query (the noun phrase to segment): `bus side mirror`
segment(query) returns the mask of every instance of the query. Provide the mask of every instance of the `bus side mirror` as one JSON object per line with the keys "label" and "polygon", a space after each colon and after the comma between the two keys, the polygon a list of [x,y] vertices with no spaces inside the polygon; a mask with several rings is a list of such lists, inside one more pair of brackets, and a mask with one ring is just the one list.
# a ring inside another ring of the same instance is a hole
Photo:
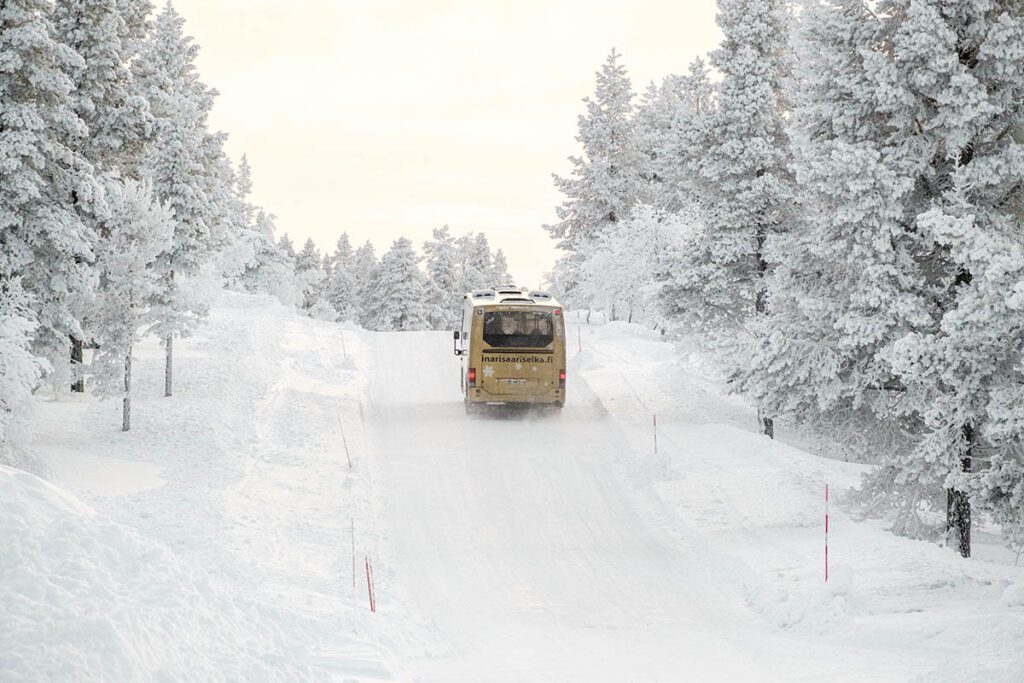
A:
{"label": "bus side mirror", "polygon": [[460,339],[460,332],[456,330],[453,334],[455,342],[456,341]]}
{"label": "bus side mirror", "polygon": [[460,337],[460,331],[454,331],[453,336],[453,347],[454,355],[459,356],[461,355],[461,351],[457,348]]}

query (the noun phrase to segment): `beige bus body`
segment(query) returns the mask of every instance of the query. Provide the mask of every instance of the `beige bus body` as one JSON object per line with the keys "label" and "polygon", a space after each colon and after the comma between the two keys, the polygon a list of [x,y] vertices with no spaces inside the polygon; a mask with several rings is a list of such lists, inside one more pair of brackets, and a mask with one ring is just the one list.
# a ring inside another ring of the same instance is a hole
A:
{"label": "beige bus body", "polygon": [[499,287],[495,290],[481,290],[465,294],[461,328],[456,332],[455,353],[462,357],[461,383],[467,412],[488,405],[534,405],[560,409],[565,403],[565,340],[564,317],[561,305],[548,294]]}

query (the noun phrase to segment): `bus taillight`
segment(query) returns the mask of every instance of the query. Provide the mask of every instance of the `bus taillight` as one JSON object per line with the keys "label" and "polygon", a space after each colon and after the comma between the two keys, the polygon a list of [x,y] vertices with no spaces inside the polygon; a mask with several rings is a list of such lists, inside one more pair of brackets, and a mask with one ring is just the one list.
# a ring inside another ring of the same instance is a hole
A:
{"label": "bus taillight", "polygon": [[566,380],[566,372],[563,368],[559,373],[559,384],[560,388],[565,388]]}
{"label": "bus taillight", "polygon": [[476,379],[476,368],[469,368],[467,375],[467,382],[470,387],[475,387]]}

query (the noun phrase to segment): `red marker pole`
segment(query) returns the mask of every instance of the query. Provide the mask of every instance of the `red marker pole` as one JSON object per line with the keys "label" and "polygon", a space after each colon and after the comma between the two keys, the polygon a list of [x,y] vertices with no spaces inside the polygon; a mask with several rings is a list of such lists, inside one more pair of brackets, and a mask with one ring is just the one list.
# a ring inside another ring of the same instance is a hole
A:
{"label": "red marker pole", "polygon": [[828,541],[829,519],[829,491],[828,484],[826,484],[825,489],[825,547],[824,551],[825,569],[824,579],[826,583],[828,580]]}

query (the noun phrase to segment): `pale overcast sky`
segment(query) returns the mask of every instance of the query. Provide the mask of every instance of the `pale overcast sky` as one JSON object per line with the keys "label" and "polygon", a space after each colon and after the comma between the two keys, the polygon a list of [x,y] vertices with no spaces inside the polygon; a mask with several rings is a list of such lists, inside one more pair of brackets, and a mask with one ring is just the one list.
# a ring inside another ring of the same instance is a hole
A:
{"label": "pale overcast sky", "polygon": [[337,237],[346,230],[356,247],[369,238],[382,254],[398,236],[409,236],[419,248],[434,228],[447,223],[455,234],[480,230],[508,254],[512,273],[523,285],[536,286],[557,255],[542,225],[555,220],[554,207],[561,201],[549,174],[569,172],[568,155],[577,154],[576,121],[583,108],[582,99],[594,91],[594,75],[613,46],[620,52],[638,93],[652,80],[684,71],[693,58],[714,48],[720,39],[713,0],[683,2],[571,0],[502,2],[439,0],[398,1],[351,0],[178,0],[173,4],[186,19],[186,30],[201,46],[198,63],[204,82],[220,91],[210,123],[230,134],[228,151],[236,160],[246,152],[254,169],[254,201],[278,216],[278,232],[287,232],[299,246],[310,236],[322,250],[333,250]]}

